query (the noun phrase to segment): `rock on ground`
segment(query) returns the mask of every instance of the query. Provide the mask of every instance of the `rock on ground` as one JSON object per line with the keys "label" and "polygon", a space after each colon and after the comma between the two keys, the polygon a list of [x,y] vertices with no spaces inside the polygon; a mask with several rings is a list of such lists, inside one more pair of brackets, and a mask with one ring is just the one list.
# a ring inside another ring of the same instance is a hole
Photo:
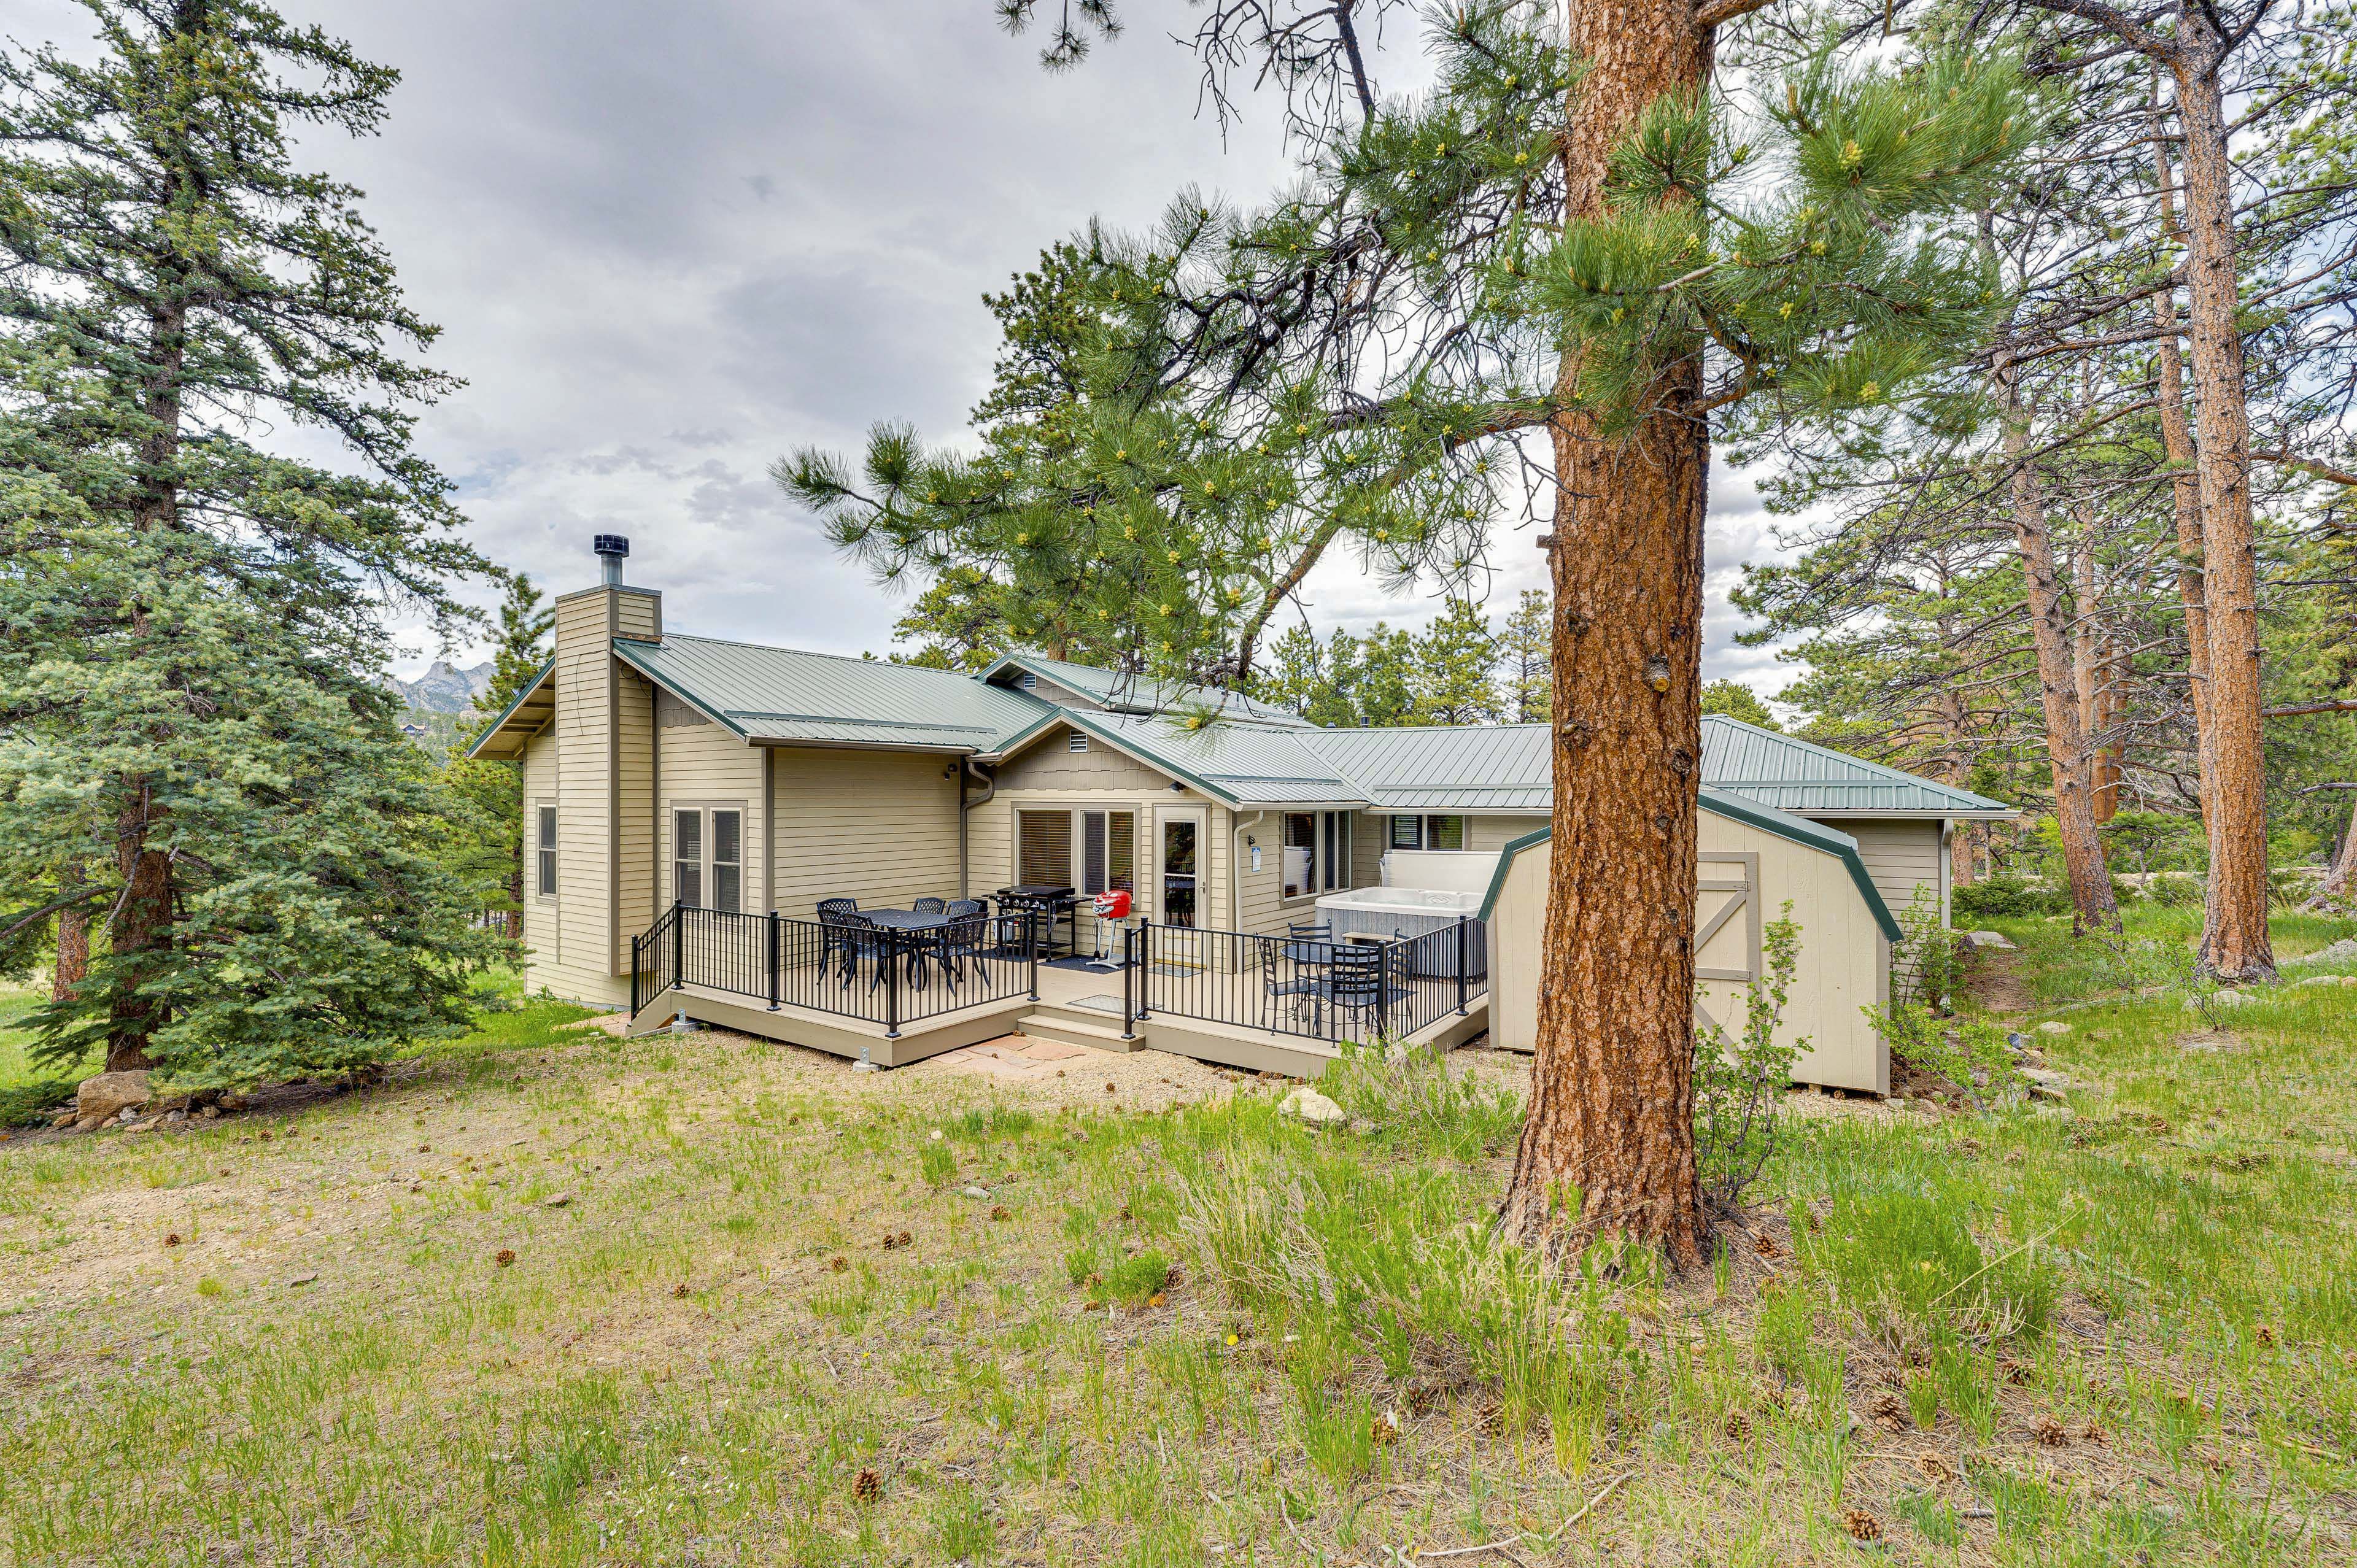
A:
{"label": "rock on ground", "polygon": [[94,1126],[116,1116],[122,1111],[146,1103],[151,1097],[149,1075],[145,1070],[103,1072],[84,1080],[77,1087],[76,1123],[85,1128]]}
{"label": "rock on ground", "polygon": [[2288,965],[2315,966],[2352,962],[2357,962],[2357,937],[2342,938],[2317,952],[2297,959],[2286,961]]}
{"label": "rock on ground", "polygon": [[1279,1105],[1280,1113],[1297,1117],[1307,1124],[1316,1126],[1337,1125],[1348,1121],[1347,1114],[1336,1101],[1314,1089],[1304,1086],[1293,1090]]}
{"label": "rock on ground", "polygon": [[2017,945],[1999,932],[1992,930],[1972,930],[1963,933],[1963,940],[1973,948],[1984,948],[2006,950],[2014,950]]}

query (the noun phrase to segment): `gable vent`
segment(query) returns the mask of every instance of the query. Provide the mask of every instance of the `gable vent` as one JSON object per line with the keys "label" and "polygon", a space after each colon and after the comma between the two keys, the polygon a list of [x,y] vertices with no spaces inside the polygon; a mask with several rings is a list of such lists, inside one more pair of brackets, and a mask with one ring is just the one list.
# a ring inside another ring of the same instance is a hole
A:
{"label": "gable vent", "polygon": [[1021,675],[1019,683],[1022,689],[1028,691],[1036,689],[1038,679],[1037,674],[1026,671]]}
{"label": "gable vent", "polygon": [[1089,749],[1089,737],[1083,732],[1072,731],[1068,734],[1068,751],[1074,753],[1086,753]]}

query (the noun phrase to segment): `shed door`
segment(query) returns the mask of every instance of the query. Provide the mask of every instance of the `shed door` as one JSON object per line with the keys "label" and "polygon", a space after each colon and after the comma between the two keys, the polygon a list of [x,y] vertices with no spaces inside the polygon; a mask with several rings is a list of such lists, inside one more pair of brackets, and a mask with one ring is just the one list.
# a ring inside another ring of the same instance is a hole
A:
{"label": "shed door", "polygon": [[1759,855],[1755,853],[1704,852],[1699,856],[1695,947],[1696,980],[1747,983],[1760,976],[1761,969],[1761,928]]}

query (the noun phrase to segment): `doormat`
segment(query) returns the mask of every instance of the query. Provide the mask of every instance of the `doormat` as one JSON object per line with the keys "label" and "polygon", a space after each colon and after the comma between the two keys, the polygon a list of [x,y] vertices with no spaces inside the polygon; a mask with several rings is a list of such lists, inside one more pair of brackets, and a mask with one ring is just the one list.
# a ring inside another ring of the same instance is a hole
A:
{"label": "doormat", "polygon": [[1101,993],[1080,998],[1067,1005],[1118,1014],[1122,1012],[1125,1004],[1123,998],[1117,995]]}

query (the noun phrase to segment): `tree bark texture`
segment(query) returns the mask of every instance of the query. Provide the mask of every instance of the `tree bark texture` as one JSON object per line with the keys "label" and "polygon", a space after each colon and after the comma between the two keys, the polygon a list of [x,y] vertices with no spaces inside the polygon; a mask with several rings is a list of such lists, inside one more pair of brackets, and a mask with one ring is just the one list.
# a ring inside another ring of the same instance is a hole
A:
{"label": "tree bark texture", "polygon": [[[1707,423],[1689,411],[1700,394],[1699,361],[1679,364],[1649,389],[1649,409],[1634,428],[1607,436],[1584,414],[1560,414],[1550,423],[1558,485],[1553,552],[1554,832],[1531,1097],[1501,1219],[1509,1234],[1560,1250],[1612,1238],[1662,1246],[1676,1264],[1700,1262],[1706,1233],[1692,1124],[1693,1009],[1703,526],[1707,497]],[[1569,41],[1588,70],[1571,97],[1564,149],[1568,218],[1600,212],[1608,155],[1651,102],[1668,93],[1698,91],[1711,69],[1711,39],[1688,0],[1570,0]],[[1565,358],[1561,391],[1576,394],[1581,371],[1576,351]]]}
{"label": "tree bark texture", "polygon": [[2341,840],[2334,863],[2316,893],[2302,908],[2314,911],[2327,911],[2343,908],[2357,908],[2357,808],[2352,808],[2350,822]]}
{"label": "tree bark texture", "polygon": [[90,948],[88,913],[84,908],[78,906],[60,910],[57,918],[57,947],[51,991],[53,1000],[62,1002],[70,999],[74,987],[87,976]]}
{"label": "tree bark texture", "polygon": [[2040,484],[2031,455],[2030,414],[2021,405],[2009,371],[1999,372],[2007,395],[2003,444],[2009,465],[2013,520],[2027,581],[2029,615],[2060,835],[2072,900],[2074,931],[2093,928],[2115,932],[2122,929],[2116,901],[2097,835],[2090,783],[2090,759],[2083,728],[2061,585]]}
{"label": "tree bark texture", "polygon": [[2202,557],[2202,529],[2197,456],[2186,412],[2182,355],[2176,334],[2178,320],[2172,294],[2165,290],[2156,296],[2156,323],[2165,332],[2158,345],[2158,415],[2165,454],[2172,470],[2172,493],[2178,544],[2178,580],[2187,644],[2189,700],[2194,720],[2197,786],[2205,828],[2213,818],[2211,801],[2214,773],[2210,715],[2210,639]]}
{"label": "tree bark texture", "polygon": [[169,1019],[166,1005],[137,989],[161,967],[155,961],[173,945],[173,900],[169,857],[146,844],[146,802],[143,796],[124,812],[120,825],[119,872],[124,886],[110,924],[110,944],[119,973],[120,989],[112,1005],[106,1068],[109,1072],[140,1069],[152,1065],[146,1047],[153,1033]]}
{"label": "tree bark texture", "polygon": [[2266,921],[2269,902],[2254,514],[2249,484],[2250,438],[2243,341],[2237,317],[2238,283],[2228,133],[2218,71],[2226,48],[2205,10],[2187,5],[2179,15],[2178,48],[2170,59],[2185,148],[2183,176],[2189,283],[2189,333],[2195,409],[2206,618],[2210,647],[2209,706],[2213,785],[2208,792],[2210,865],[2201,966],[2223,980],[2250,981],[2271,978],[2275,971]]}
{"label": "tree bark texture", "polygon": [[2104,737],[2113,723],[2116,707],[2113,648],[2101,628],[2101,590],[2093,551],[2092,519],[2082,519],[2087,537],[2083,542],[2073,575],[2076,603],[2072,641],[2074,680],[2083,735],[2090,749],[2088,768],[2092,820],[2099,827],[2115,813],[2121,769],[2118,751]]}

